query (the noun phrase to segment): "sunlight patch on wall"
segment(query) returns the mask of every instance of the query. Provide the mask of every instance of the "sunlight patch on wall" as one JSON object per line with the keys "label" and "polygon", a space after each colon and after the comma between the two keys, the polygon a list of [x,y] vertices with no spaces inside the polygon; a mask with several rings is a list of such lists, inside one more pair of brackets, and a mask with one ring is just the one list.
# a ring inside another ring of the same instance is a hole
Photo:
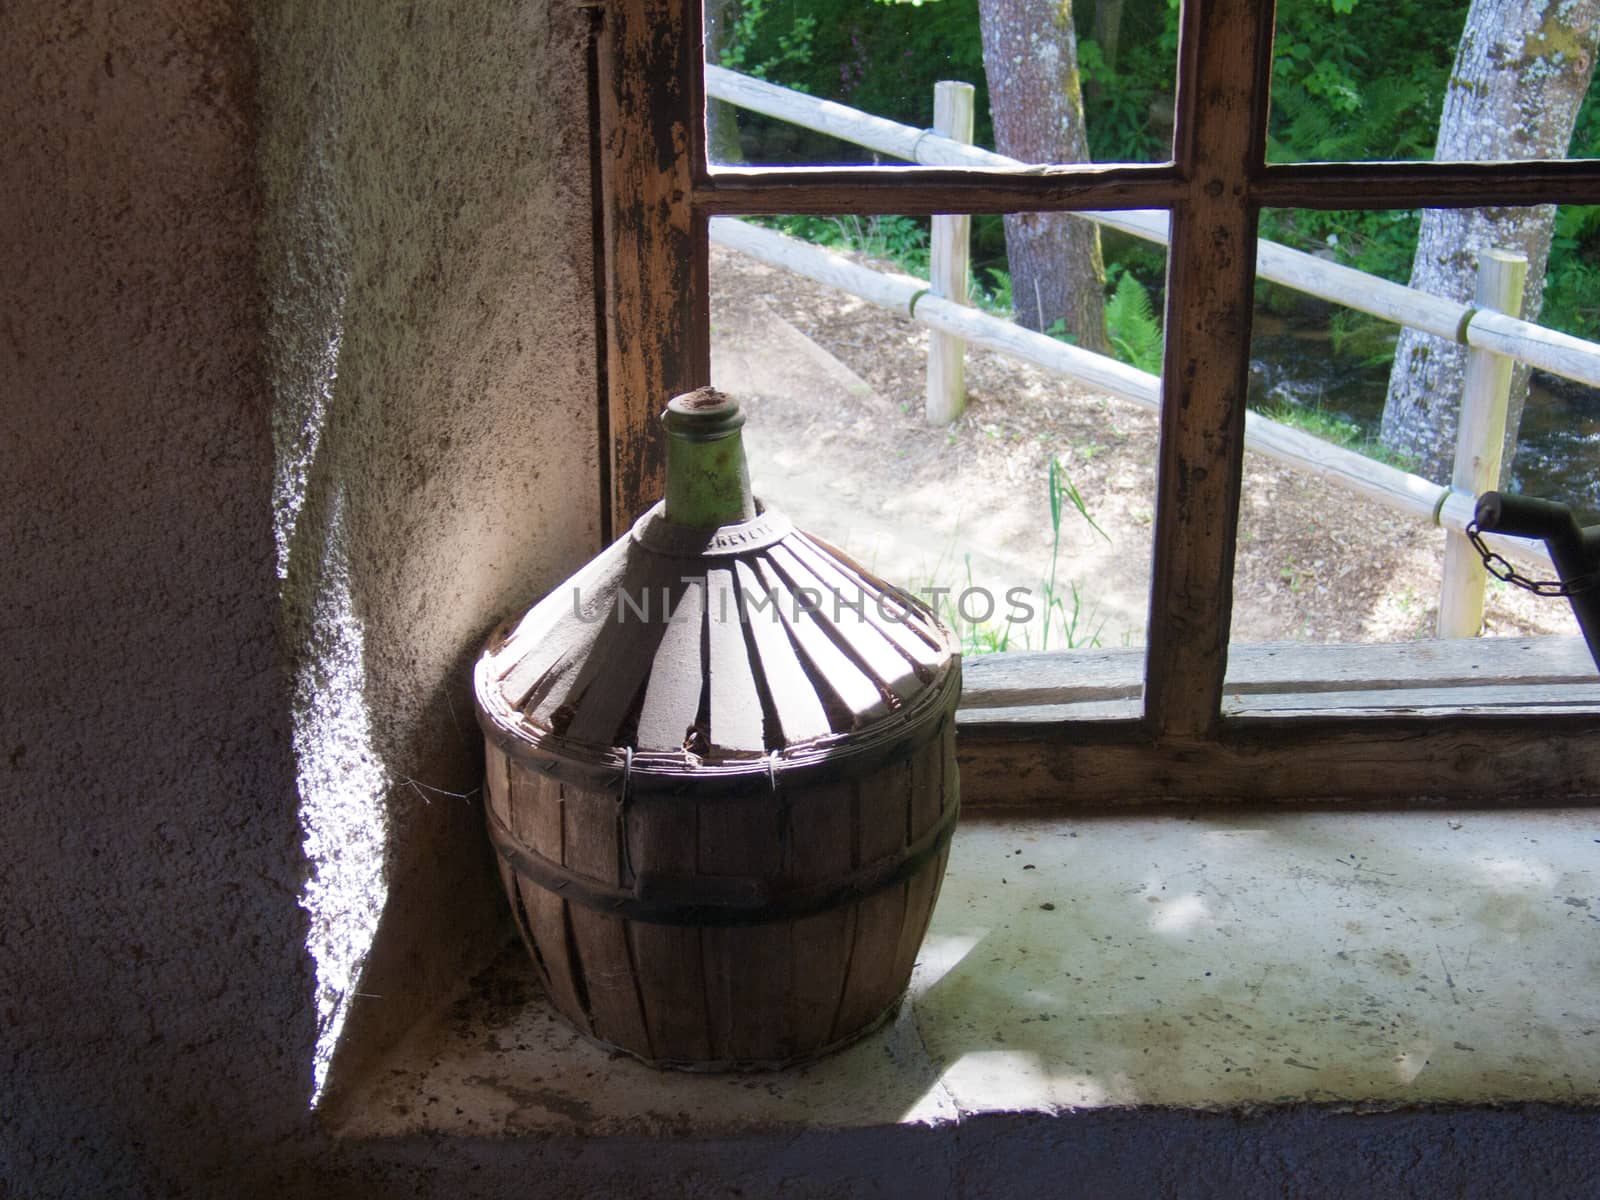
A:
{"label": "sunlight patch on wall", "polygon": [[274,447],[273,516],[278,579],[287,581],[296,531],[309,496],[316,492],[310,481],[312,464],[316,461],[338,379],[353,248],[342,221],[335,167],[339,152],[337,119],[329,112],[317,114],[309,143],[287,160],[266,165],[269,186],[279,192],[283,225],[271,224],[264,239],[262,269],[268,280],[270,301],[266,335],[273,387],[271,418]]}
{"label": "sunlight patch on wall", "polygon": [[320,584],[312,608],[305,652],[295,680],[294,748],[296,754],[304,851],[310,872],[300,902],[308,917],[307,949],[315,965],[318,1034],[315,1048],[313,1106],[321,1097],[338,1039],[353,1002],[360,998],[359,980],[385,904],[387,889],[384,866],[387,822],[384,798],[390,782],[375,749],[371,716],[365,700],[364,634],[352,604],[345,539],[343,494],[334,494]]}
{"label": "sunlight patch on wall", "polygon": [[[275,462],[273,489],[273,513],[277,575],[280,582],[287,580],[293,538],[306,498],[311,463],[315,460],[336,380],[343,335],[342,316],[345,298],[342,288],[334,303],[334,324],[314,362],[296,365],[296,373],[309,377],[285,380],[273,407]],[[286,361],[296,362],[293,356],[285,356]]]}

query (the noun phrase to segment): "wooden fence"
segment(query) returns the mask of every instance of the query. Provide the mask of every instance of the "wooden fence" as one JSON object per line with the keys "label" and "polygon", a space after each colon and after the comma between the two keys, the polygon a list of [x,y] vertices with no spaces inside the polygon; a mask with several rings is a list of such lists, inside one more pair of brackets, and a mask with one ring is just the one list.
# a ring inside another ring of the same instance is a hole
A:
{"label": "wooden fence", "polygon": [[[1448,532],[1438,634],[1445,637],[1475,636],[1481,627],[1484,572],[1464,535],[1478,493],[1493,487],[1499,471],[1511,361],[1518,361],[1600,388],[1600,346],[1508,315],[1520,307],[1519,267],[1500,251],[1486,253],[1473,303],[1465,304],[1433,296],[1279,244],[1263,240],[1258,246],[1258,276],[1286,287],[1471,347],[1452,487],[1441,486],[1253,413],[1247,415],[1247,448],[1323,478]],[[931,330],[926,412],[930,421],[945,422],[959,415],[964,397],[961,362],[965,343],[995,350],[1140,404],[1159,406],[1159,377],[1028,330],[965,305],[967,217],[934,217],[931,282],[865,268],[821,248],[730,218],[712,220],[711,239],[906,316]],[[941,82],[936,93],[934,130],[917,129],[707,64],[707,96],[915,163],[1003,170],[1025,169],[1027,164],[971,145],[971,86]],[[1168,242],[1166,214],[1158,210],[1075,213],[1079,217],[1164,245]],[[1542,544],[1489,537],[1492,548],[1547,572],[1551,565]]]}

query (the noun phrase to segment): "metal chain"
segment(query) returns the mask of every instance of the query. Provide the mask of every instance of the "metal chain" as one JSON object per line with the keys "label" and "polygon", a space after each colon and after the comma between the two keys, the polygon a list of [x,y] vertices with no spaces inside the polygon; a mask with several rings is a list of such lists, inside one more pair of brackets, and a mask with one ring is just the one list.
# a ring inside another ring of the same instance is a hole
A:
{"label": "metal chain", "polygon": [[1465,534],[1482,559],[1485,570],[1495,578],[1540,596],[1565,598],[1592,590],[1600,585],[1600,575],[1590,574],[1566,581],[1554,580],[1535,581],[1523,575],[1505,558],[1487,547],[1478,524],[1475,520],[1466,525]]}

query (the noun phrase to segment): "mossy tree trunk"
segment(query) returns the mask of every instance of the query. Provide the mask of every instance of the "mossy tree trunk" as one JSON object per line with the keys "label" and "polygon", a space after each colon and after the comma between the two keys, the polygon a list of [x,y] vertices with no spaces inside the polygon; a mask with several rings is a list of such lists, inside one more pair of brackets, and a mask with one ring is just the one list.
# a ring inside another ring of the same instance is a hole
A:
{"label": "mossy tree trunk", "polygon": [[[985,69],[997,151],[1030,163],[1089,162],[1070,0],[978,0]],[[1060,322],[1079,346],[1104,353],[1108,347],[1104,311],[1104,270],[1097,228],[1090,222],[1062,213],[1030,213],[1005,216],[1005,228],[1013,303],[1019,323],[1044,333]]]}
{"label": "mossy tree trunk", "polygon": [[[1446,95],[1435,153],[1435,160],[1481,161],[1564,157],[1593,71],[1600,28],[1600,0],[1472,0]],[[1485,249],[1500,248],[1525,254],[1529,265],[1522,317],[1538,319],[1556,207],[1424,211],[1410,283],[1411,287],[1464,302],[1472,300],[1477,260]],[[1381,440],[1392,449],[1417,457],[1421,474],[1444,483],[1451,475],[1466,349],[1452,342],[1406,328],[1399,337],[1382,423]],[[1513,377],[1502,475],[1509,476],[1520,417],[1527,398],[1527,368],[1519,368]]]}

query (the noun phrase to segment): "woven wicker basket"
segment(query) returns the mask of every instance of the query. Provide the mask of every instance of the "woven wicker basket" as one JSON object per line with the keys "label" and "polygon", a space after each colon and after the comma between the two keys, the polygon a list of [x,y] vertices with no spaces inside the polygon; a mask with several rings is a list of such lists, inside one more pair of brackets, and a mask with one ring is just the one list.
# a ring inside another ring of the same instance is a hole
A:
{"label": "woven wicker basket", "polygon": [[958,804],[953,715],[960,688],[960,663],[953,637],[928,610],[771,510],[711,530],[678,526],[658,504],[632,530],[520,620],[497,631],[477,665],[474,691],[488,746],[487,819],[511,905],[555,1007],[585,1035],[656,1065],[706,1069],[777,1067],[808,1059],[864,1034],[892,1012],[904,992],[939,889]]}

